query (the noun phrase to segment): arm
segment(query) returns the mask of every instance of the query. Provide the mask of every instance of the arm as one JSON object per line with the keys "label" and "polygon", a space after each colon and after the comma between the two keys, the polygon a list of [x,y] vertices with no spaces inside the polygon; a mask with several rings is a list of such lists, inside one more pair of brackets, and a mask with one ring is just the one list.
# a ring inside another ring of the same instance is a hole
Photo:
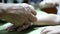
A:
{"label": "arm", "polygon": [[55,25],[60,24],[60,16],[55,14],[48,14],[44,15],[41,15],[43,16],[37,15],[36,14],[37,20],[38,21],[34,22],[34,25]]}

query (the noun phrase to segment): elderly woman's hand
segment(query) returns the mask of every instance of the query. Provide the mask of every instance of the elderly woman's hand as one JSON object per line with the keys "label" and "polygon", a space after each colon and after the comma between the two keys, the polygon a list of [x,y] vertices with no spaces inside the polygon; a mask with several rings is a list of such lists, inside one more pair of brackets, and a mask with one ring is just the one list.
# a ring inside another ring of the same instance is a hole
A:
{"label": "elderly woman's hand", "polygon": [[1,19],[5,19],[7,21],[13,23],[11,24],[15,24],[7,28],[8,31],[12,31],[16,29],[18,31],[24,30],[24,29],[28,28],[31,24],[31,22],[35,22],[37,20],[35,16],[36,14],[36,13],[33,7],[30,5],[22,3],[23,4],[2,4],[1,3],[2,7],[0,6],[2,10],[0,13],[0,17]]}

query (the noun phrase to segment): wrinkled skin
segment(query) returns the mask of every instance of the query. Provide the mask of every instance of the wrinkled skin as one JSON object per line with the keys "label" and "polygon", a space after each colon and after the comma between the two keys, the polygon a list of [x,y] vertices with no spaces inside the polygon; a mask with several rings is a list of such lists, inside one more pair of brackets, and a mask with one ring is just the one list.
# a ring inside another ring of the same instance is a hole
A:
{"label": "wrinkled skin", "polygon": [[7,28],[6,30],[8,31],[12,31],[16,29],[17,31],[21,31],[27,28],[31,25],[31,22],[35,22],[36,20],[36,16],[35,18],[36,13],[33,7],[30,5],[24,3],[20,4],[8,4],[0,3],[0,8],[1,6],[0,11],[0,19],[6,19],[4,20],[10,22],[15,25],[12,26]]}

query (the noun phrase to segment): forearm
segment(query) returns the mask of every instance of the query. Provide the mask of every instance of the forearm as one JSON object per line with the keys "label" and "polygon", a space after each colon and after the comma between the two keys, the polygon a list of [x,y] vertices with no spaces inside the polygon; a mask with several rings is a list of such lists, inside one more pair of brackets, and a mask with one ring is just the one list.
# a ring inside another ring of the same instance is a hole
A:
{"label": "forearm", "polygon": [[37,17],[37,21],[33,23],[35,24],[33,25],[55,25],[60,24],[60,16],[59,15],[51,14],[46,14],[48,15],[40,16],[39,14],[39,17],[35,16]]}

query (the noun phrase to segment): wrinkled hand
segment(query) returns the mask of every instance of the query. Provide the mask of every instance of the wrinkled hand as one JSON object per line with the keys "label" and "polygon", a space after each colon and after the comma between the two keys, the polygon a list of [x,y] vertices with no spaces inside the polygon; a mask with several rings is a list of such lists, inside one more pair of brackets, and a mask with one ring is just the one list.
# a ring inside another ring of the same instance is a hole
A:
{"label": "wrinkled hand", "polygon": [[[5,19],[6,21],[11,22],[12,24],[15,24],[13,26],[7,28],[8,31],[13,31],[13,30],[17,29],[17,31],[20,31],[25,29],[28,28],[31,25],[31,22],[35,22],[36,21],[36,17],[35,17],[36,13],[33,7],[30,5],[22,3],[22,4],[18,4],[18,5],[17,4],[14,4],[12,5],[10,4],[10,6],[8,6],[8,4],[4,4],[6,9],[2,8],[3,10],[0,12],[0,17],[1,19]],[[8,7],[7,6],[8,6]],[[7,8],[6,7],[7,7]]]}

